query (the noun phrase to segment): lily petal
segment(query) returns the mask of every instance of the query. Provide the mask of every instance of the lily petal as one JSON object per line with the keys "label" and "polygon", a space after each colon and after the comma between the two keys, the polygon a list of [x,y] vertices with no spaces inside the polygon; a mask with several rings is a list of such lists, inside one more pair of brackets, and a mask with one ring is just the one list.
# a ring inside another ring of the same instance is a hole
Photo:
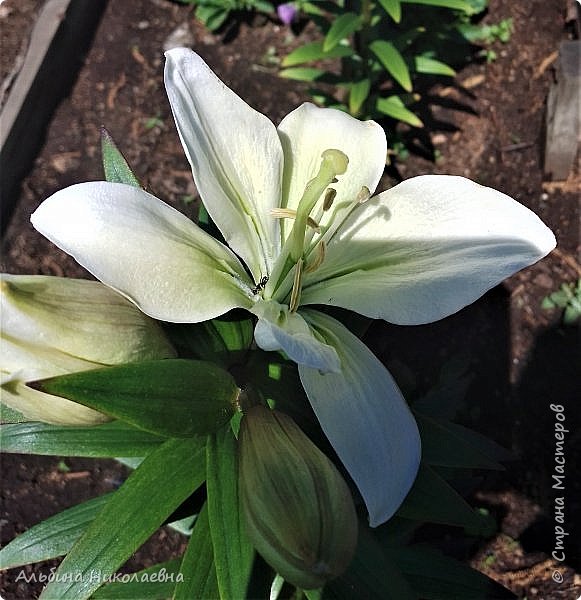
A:
{"label": "lily petal", "polygon": [[335,349],[320,339],[298,313],[290,312],[287,306],[279,304],[274,301],[266,301],[260,300],[251,310],[259,319],[256,325],[254,335],[257,345],[265,351],[284,351],[290,359],[296,362],[324,372],[338,372],[342,369],[339,358]]}
{"label": "lily petal", "polygon": [[280,231],[278,222],[270,216],[271,209],[279,207],[283,156],[276,129],[269,119],[253,109],[221,82],[198,55],[186,48],[177,48],[166,52],[165,84],[179,135],[192,169],[195,182],[207,210],[231,248],[246,262],[256,282],[270,274],[271,266],[280,248]]}
{"label": "lily petal", "polygon": [[[278,128],[284,152],[284,162],[283,197],[285,201],[285,208],[296,209],[307,184],[317,173],[321,164],[321,154],[328,149],[336,149],[342,151],[350,159],[347,170],[333,187],[337,192],[332,209],[323,214],[320,222],[321,226],[327,224],[332,215],[340,220],[344,211],[355,199],[365,185],[372,193],[377,186],[384,170],[387,151],[387,145],[384,130],[374,121],[360,121],[338,110],[317,107],[310,103],[305,103],[284,117]],[[284,233],[291,231],[289,226]]]}
{"label": "lily petal", "polygon": [[429,323],[454,313],[477,299],[507,277],[541,259],[555,247],[555,236],[534,213],[501,192],[484,187],[462,177],[429,175],[410,179],[379,195],[353,211],[328,244],[325,260],[319,269],[305,278],[301,304],[323,303],[344,307],[374,318],[381,318],[396,324],[409,325]]}
{"label": "lily petal", "polygon": [[213,318],[237,307],[248,308],[251,304],[250,281],[239,261],[231,251],[204,232],[186,217],[150,194],[136,187],[109,182],[92,182],[75,185],[58,192],[43,202],[31,217],[34,227],[103,282],[133,301],[143,312],[157,319],[174,322],[198,322]]}
{"label": "lily petal", "polygon": [[342,368],[340,373],[323,373],[299,364],[299,373],[303,386],[324,432],[360,491],[368,509],[370,524],[374,528],[389,519],[403,502],[415,479],[420,462],[421,444],[416,422],[391,375],[363,343],[338,321],[317,311],[307,310],[304,316],[327,342],[335,347],[341,360]]}
{"label": "lily petal", "polygon": [[[129,301],[100,282],[67,278],[37,275],[18,275],[0,274],[2,311],[0,317],[2,334],[25,343],[54,349],[70,357],[76,357],[102,365],[110,365],[136,361],[175,357],[175,352],[158,323],[148,317]],[[15,369],[24,365],[17,363],[11,367]],[[0,359],[2,366],[6,366],[4,360]]]}

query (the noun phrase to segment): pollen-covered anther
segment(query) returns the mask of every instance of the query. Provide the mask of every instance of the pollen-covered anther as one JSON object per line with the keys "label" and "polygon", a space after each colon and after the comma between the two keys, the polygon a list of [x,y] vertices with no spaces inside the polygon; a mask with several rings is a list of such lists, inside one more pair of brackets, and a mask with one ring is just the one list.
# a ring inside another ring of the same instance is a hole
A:
{"label": "pollen-covered anther", "polygon": [[356,200],[357,203],[362,204],[367,201],[371,197],[371,193],[369,189],[365,186],[363,186],[357,195]]}
{"label": "pollen-covered anther", "polygon": [[313,260],[309,263],[305,269],[305,273],[309,273],[313,272],[319,268],[323,262],[325,258],[326,252],[326,244],[322,239],[317,245],[316,250],[316,254]]}

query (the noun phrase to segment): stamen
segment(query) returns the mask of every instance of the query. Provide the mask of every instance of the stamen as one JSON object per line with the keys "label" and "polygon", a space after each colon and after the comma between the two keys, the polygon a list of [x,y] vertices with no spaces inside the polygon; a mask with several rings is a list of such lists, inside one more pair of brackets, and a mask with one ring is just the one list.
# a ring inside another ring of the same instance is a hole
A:
{"label": "stamen", "polygon": [[337,194],[337,193],[336,189],[332,188],[328,188],[325,194],[325,196],[323,204],[323,211],[328,211],[331,207]]}
{"label": "stamen", "polygon": [[363,186],[359,192],[356,197],[356,201],[358,204],[362,204],[368,200],[371,196],[371,193],[369,189],[365,186]]}
{"label": "stamen", "polygon": [[295,269],[293,283],[289,305],[289,310],[291,313],[296,312],[299,306],[301,291],[301,285],[303,266],[303,260],[301,257],[296,264]]}
{"label": "stamen", "polygon": [[272,217],[279,219],[295,219],[297,214],[296,210],[284,208],[272,208],[269,213]]}
{"label": "stamen", "polygon": [[305,273],[309,273],[313,272],[318,269],[323,262],[325,258],[326,252],[326,246],[325,242],[321,240],[317,245],[317,254],[314,259],[307,267],[305,270]]}

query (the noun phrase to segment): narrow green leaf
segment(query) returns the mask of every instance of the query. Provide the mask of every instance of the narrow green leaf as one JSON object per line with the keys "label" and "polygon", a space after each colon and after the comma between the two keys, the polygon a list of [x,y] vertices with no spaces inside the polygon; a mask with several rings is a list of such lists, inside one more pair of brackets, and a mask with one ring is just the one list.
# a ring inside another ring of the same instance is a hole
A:
{"label": "narrow green leaf", "polygon": [[[498,470],[504,470],[503,466],[487,454],[491,449],[496,455],[504,450],[492,441],[477,433],[449,421],[433,419],[427,416],[415,413],[416,420],[418,424],[422,441],[422,457],[427,464],[439,466],[462,468],[474,468]],[[504,459],[510,458],[510,453],[504,451]]]}
{"label": "narrow green leaf", "polygon": [[424,522],[438,523],[456,526],[467,527],[477,530],[484,526],[484,518],[469,505],[446,481],[427,465],[422,464],[413,487],[398,511],[397,516]]}
{"label": "narrow green leaf", "polygon": [[340,58],[353,55],[353,50],[350,46],[338,45],[326,52],[323,49],[323,41],[316,41],[304,45],[297,48],[287,55],[282,61],[281,67],[292,67],[307,62],[332,58]]}
{"label": "narrow green leaf", "polygon": [[219,598],[219,593],[213,554],[213,548],[208,517],[207,502],[198,515],[185,553],[181,562],[180,571],[183,581],[177,584],[174,591],[173,600],[189,600],[197,598]]}
{"label": "narrow green leaf", "polygon": [[479,572],[456,560],[448,557],[431,548],[419,546],[401,547],[385,548],[386,553],[407,577],[411,585],[421,598],[427,600],[476,600],[514,598],[515,596],[503,587]]}
{"label": "narrow green leaf", "polygon": [[136,551],[178,506],[203,483],[205,476],[205,442],[200,438],[169,440],[152,452],[128,478],[98,515],[60,565],[53,579],[44,590],[40,598],[47,600],[85,600]]}
{"label": "narrow green leaf", "polygon": [[243,312],[243,316],[236,312],[214,319],[200,323],[192,324],[166,324],[165,330],[170,337],[172,344],[182,357],[211,361],[227,368],[236,363],[241,363],[240,354],[245,352],[252,345],[254,326],[253,321]]}
{"label": "narrow green leaf", "polygon": [[318,79],[324,75],[326,71],[322,69],[306,67],[293,67],[284,69],[279,72],[279,77],[301,81],[306,81],[310,82]]}
{"label": "narrow green leaf", "polygon": [[351,600],[355,598],[380,598],[384,600],[417,600],[418,596],[415,594],[393,559],[386,554],[367,528],[362,525],[359,529],[359,539],[356,554],[347,571],[338,578],[329,582],[325,587],[323,593],[323,600]]}
{"label": "narrow green leaf", "polygon": [[118,148],[110,134],[105,128],[101,128],[101,143],[102,159],[106,182],[121,183],[137,187],[141,187],[140,183],[133,173],[124,157]]}
{"label": "narrow green leaf", "polygon": [[463,11],[468,14],[472,14],[474,11],[469,2],[462,0],[399,0],[403,3],[408,3],[425,5],[434,6],[459,10]]}
{"label": "narrow green leaf", "polygon": [[91,596],[91,600],[165,600],[171,597],[176,585],[176,581],[180,581],[179,572],[181,557],[172,560],[157,564],[134,573],[120,575],[117,580],[102,587]]}
{"label": "narrow green leaf", "polygon": [[31,421],[23,415],[18,411],[12,408],[1,402],[0,403],[0,423],[23,423]]}
{"label": "narrow green leaf", "polygon": [[238,472],[237,457],[237,443],[230,429],[226,428],[208,437],[207,448],[207,478],[208,514],[218,586],[221,599],[244,598],[249,581],[254,554],[254,550],[245,532],[239,509]]}
{"label": "narrow green leaf", "polygon": [[392,43],[382,40],[376,40],[369,45],[370,49],[377,57],[382,65],[393,78],[409,93],[412,89],[412,84],[409,71],[405,62],[402,56]]}
{"label": "narrow green leaf", "polygon": [[348,37],[360,28],[362,23],[360,16],[352,12],[347,12],[342,14],[334,21],[326,35],[323,45],[323,50],[327,52],[333,49],[343,39]]}
{"label": "narrow green leaf", "polygon": [[414,113],[407,109],[401,99],[397,96],[391,96],[387,98],[379,98],[376,103],[376,107],[378,111],[392,118],[409,124],[416,127],[423,127],[423,123]]}
{"label": "narrow green leaf", "polygon": [[382,7],[391,18],[397,23],[399,23],[401,19],[401,7],[400,0],[379,0],[379,2]]}
{"label": "narrow green leaf", "polygon": [[456,71],[446,64],[442,62],[432,58],[424,56],[417,56],[414,58],[415,70],[420,73],[447,76],[456,76]]}
{"label": "narrow green leaf", "polygon": [[41,455],[63,456],[110,457],[142,457],[161,444],[166,439],[141,430],[121,421],[116,421],[90,427],[84,426],[60,426],[36,422],[17,424],[0,425],[0,450],[4,452]]}
{"label": "narrow green leaf", "polygon": [[225,370],[210,362],[179,359],[168,359],[128,364],[75,373],[42,380],[28,384],[36,389],[80,403],[127,422],[139,428],[162,436],[185,437],[214,431],[231,418],[239,391],[231,375]]}
{"label": "narrow green leaf", "polygon": [[371,82],[369,78],[365,78],[352,84],[349,95],[349,113],[355,116],[357,115],[368,96],[371,88]]}
{"label": "narrow green leaf", "polygon": [[0,569],[6,569],[56,558],[66,554],[100,511],[112,497],[113,492],[87,501],[65,510],[31,527],[22,533],[0,550]]}

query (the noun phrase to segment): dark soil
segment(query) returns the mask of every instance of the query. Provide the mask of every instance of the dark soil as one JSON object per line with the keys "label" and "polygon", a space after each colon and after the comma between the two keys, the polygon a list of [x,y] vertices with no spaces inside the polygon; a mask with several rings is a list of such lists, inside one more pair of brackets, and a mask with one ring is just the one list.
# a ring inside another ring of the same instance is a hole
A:
{"label": "dark soil", "polygon": [[[544,107],[559,41],[567,37],[565,22],[566,2],[490,0],[488,23],[511,17],[515,28],[509,44],[492,46],[499,58],[491,64],[475,64],[463,70],[453,84],[436,83],[430,90],[433,121],[439,123],[429,140],[441,156],[435,163],[414,155],[391,172],[404,178],[423,173],[459,174],[504,191],[535,211],[557,234],[559,248],[542,262],[518,274],[467,309],[438,323],[420,327],[376,326],[366,340],[412,396],[431,385],[451,359],[465,362],[472,382],[460,414],[461,421],[510,448],[518,459],[505,472],[486,477],[470,499],[475,505],[488,508],[497,517],[498,534],[475,545],[459,546],[450,530],[437,529],[432,535],[453,552],[514,591],[520,598],[573,599],[581,594],[579,538],[580,486],[576,473],[579,443],[578,329],[560,326],[560,314],[540,309],[542,299],[561,284],[579,278],[579,173],[573,173],[567,182],[543,182],[541,155]],[[285,28],[267,21],[242,24],[237,31],[214,36],[194,21],[190,8],[164,0],[110,2],[72,94],[63,100],[46,135],[46,142],[22,188],[20,199],[3,240],[2,270],[14,273],[39,273],[63,276],[88,276],[71,258],[57,250],[30,227],[29,214],[51,193],[73,183],[102,178],[99,154],[99,127],[104,124],[121,146],[131,165],[150,191],[191,216],[197,207],[196,191],[171,118],[162,83],[163,43],[177,26],[185,24],[190,38],[183,41],[201,54],[222,79],[252,105],[276,122],[308,97],[303,86],[277,78],[271,56],[281,56],[313,34],[308,28],[298,39]],[[64,472],[59,459],[9,455],[2,458],[2,540],[3,544],[31,525],[78,502],[116,488],[127,474],[116,462],[66,459],[70,471]],[[569,533],[565,562],[559,563],[550,557],[555,544],[553,475],[555,446],[552,404],[563,404],[570,432],[567,442],[566,526]],[[183,539],[172,531],[161,531],[125,567],[129,570],[163,560],[183,550]],[[19,569],[5,573],[0,590],[4,599],[36,597],[43,586],[16,582]],[[14,33],[7,43],[14,48],[28,24],[15,19],[24,3],[5,1],[0,10],[13,10],[2,21],[3,30]],[[27,573],[49,573],[52,563],[27,568]],[[563,577],[561,584],[552,578],[556,569]],[[30,2],[30,16],[40,3]],[[384,188],[396,180],[385,176]],[[3,76],[9,68],[2,62]]]}

